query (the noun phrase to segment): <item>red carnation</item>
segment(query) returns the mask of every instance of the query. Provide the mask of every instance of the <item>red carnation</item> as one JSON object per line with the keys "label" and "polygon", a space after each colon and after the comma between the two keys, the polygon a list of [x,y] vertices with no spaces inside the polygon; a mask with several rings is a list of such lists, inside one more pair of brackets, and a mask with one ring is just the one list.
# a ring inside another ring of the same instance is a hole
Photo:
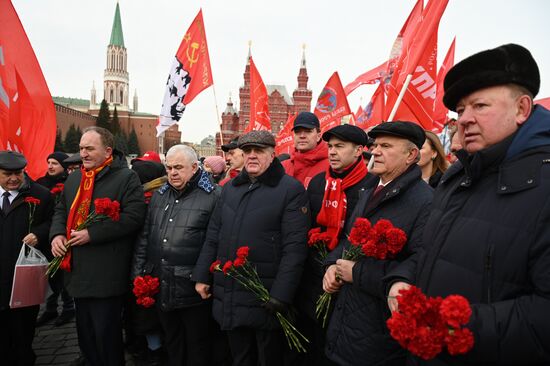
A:
{"label": "red carnation", "polygon": [[119,221],[120,217],[120,205],[118,201],[112,201],[109,207],[108,215],[111,219],[113,221]]}
{"label": "red carnation", "polygon": [[427,300],[426,296],[422,293],[420,289],[414,286],[409,287],[411,288],[405,290],[401,290],[397,298],[399,306],[399,311],[406,316],[412,317],[416,317],[421,314],[423,314],[426,310],[427,305],[426,304]]}
{"label": "red carnation", "polygon": [[98,198],[94,200],[95,212],[98,214],[107,215],[111,201],[109,198]]}
{"label": "red carnation", "polygon": [[35,205],[39,205],[41,201],[40,200],[40,199],[33,197],[26,197],[23,201],[29,204]]}
{"label": "red carnation", "polygon": [[58,183],[50,190],[51,194],[56,195],[60,194],[64,189],[64,184],[62,183]]}
{"label": "red carnation", "polygon": [[220,268],[221,261],[219,259],[215,261],[210,265],[210,272],[213,273]]}
{"label": "red carnation", "polygon": [[245,259],[248,257],[249,253],[249,247],[247,246],[242,246],[237,249],[237,257],[240,258]]}
{"label": "red carnation", "polygon": [[474,342],[474,338],[472,333],[469,329],[465,328],[450,330],[448,335],[445,337],[445,341],[449,354],[454,355],[463,354],[469,351],[473,346]]}
{"label": "red carnation", "polygon": [[364,244],[369,238],[371,234],[372,228],[371,224],[369,220],[365,218],[357,218],[350,232],[349,240],[352,245],[357,246]]}
{"label": "red carnation", "polygon": [[472,313],[468,300],[462,296],[458,295],[450,295],[442,301],[440,309],[440,313],[442,317],[444,322],[451,327],[458,328],[462,325],[466,324],[469,320]]}
{"label": "red carnation", "polygon": [[415,337],[409,342],[408,348],[412,353],[424,359],[424,360],[428,360],[433,358],[442,351],[442,344],[438,342],[434,339],[435,333],[428,327],[418,327],[415,332]]}
{"label": "red carnation", "polygon": [[312,247],[312,246],[316,245],[317,242],[317,238],[321,231],[321,227],[317,227],[310,230],[309,229],[308,236],[308,246]]}
{"label": "red carnation", "polygon": [[392,227],[385,233],[386,240],[387,246],[387,250],[393,255],[395,255],[401,251],[407,240],[406,235],[404,231],[398,228]]}
{"label": "red carnation", "polygon": [[145,296],[137,299],[136,302],[137,304],[142,306],[146,308],[148,308],[154,305],[155,303],[155,299],[151,297],[147,296]]}
{"label": "red carnation", "polygon": [[246,262],[246,259],[244,258],[238,257],[234,260],[233,265],[235,268],[243,266]]}
{"label": "red carnation", "polygon": [[230,261],[227,261],[223,266],[223,270],[222,268],[224,275],[227,275],[228,271],[230,270],[233,265],[232,261],[228,260]]}

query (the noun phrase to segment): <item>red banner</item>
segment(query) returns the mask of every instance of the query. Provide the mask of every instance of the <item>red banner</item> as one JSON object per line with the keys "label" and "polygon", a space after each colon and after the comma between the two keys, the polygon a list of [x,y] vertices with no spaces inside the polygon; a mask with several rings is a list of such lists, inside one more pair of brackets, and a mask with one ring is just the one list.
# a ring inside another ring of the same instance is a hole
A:
{"label": "red banner", "polygon": [[47,169],[46,158],[53,151],[56,132],[56,118],[54,104],[46,82],[35,54],[17,14],[10,0],[1,0],[0,6],[0,150],[7,150],[18,151],[24,154],[28,162],[26,170],[32,179],[36,179],[44,175]]}
{"label": "red banner", "polygon": [[357,119],[356,124],[359,127],[365,130],[375,126],[379,124],[383,121],[385,106],[384,95],[384,85],[380,84],[376,90],[371,98],[371,100],[364,109],[359,119]]}
{"label": "red banner", "polygon": [[367,84],[374,84],[378,82],[383,80],[386,74],[387,62],[385,62],[377,67],[364,73],[359,76],[352,82],[345,86],[344,91],[347,96],[360,86]]}
{"label": "red banner", "polygon": [[294,142],[292,129],[294,121],[296,117],[296,114],[290,115],[284,126],[279,132],[276,137],[276,145],[275,150],[277,156],[284,153],[290,154],[294,149]]}
{"label": "red banner", "polygon": [[444,106],[443,102],[444,88],[444,79],[448,70],[454,65],[455,47],[456,36],[452,42],[450,47],[440,68],[437,76],[437,80],[436,97],[434,105],[434,112],[433,116],[434,126],[435,131],[440,133],[447,120],[448,109]]}
{"label": "red banner", "polygon": [[249,123],[244,132],[247,133],[253,130],[265,130],[272,131],[271,127],[270,118],[268,110],[268,97],[267,90],[251,56],[249,57],[250,66],[250,116]]}
{"label": "red banner", "polygon": [[347,99],[339,77],[338,73],[334,72],[330,78],[319,96],[313,113],[319,118],[321,129],[321,131],[325,131],[338,125],[340,125],[342,117],[352,113],[349,107]]}
{"label": "red banner", "polygon": [[187,105],[202,91],[213,84],[213,80],[211,70],[206,36],[202,14],[201,9],[184,36],[173,62],[166,85],[166,89],[161,110],[159,125],[157,125],[157,137],[172,125],[179,121]]}
{"label": "red banner", "polygon": [[539,104],[546,108],[546,109],[550,109],[550,96],[549,98],[545,98],[539,99],[534,101],[535,104]]}

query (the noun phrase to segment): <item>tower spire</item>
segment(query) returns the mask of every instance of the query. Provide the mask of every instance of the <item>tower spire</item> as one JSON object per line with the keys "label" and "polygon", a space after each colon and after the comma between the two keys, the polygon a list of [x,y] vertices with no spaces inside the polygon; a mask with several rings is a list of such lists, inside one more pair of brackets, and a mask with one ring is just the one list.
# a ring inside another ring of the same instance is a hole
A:
{"label": "tower spire", "polygon": [[114,18],[113,23],[110,41],[109,45],[124,47],[125,47],[124,42],[122,27],[121,20],[119,5],[118,0],[117,2],[116,9]]}
{"label": "tower spire", "polygon": [[306,46],[305,42],[302,46],[303,53],[302,56],[301,64],[301,68],[306,68],[306,61],[305,52]]}

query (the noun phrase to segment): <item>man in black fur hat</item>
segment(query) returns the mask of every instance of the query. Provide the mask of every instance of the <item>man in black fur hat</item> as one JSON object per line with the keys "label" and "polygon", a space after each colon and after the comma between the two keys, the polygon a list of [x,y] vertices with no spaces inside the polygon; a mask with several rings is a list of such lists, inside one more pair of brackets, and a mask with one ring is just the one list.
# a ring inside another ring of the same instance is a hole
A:
{"label": "man in black fur hat", "polygon": [[[550,307],[550,162],[550,111],[532,102],[539,90],[540,80],[538,67],[530,52],[522,46],[509,44],[473,55],[454,66],[445,77],[443,101],[448,108],[458,113],[458,132],[463,148],[456,153],[459,160],[444,175],[434,197],[431,214],[424,230],[425,257],[416,265],[402,265],[386,278],[391,285],[389,305],[393,311],[398,307],[393,296],[412,282],[430,296],[462,295],[471,302],[472,315],[467,326],[474,334],[474,348],[464,356],[452,357],[444,351],[430,365],[452,364],[503,365],[550,364],[550,319],[547,312]],[[411,359],[410,364],[425,364],[425,360]]]}

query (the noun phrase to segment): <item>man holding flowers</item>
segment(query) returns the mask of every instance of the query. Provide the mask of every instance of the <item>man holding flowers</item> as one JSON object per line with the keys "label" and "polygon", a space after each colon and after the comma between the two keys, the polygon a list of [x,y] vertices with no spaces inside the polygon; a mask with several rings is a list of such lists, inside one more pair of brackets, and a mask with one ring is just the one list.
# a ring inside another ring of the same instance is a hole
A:
{"label": "man holding flowers", "polygon": [[[372,152],[374,164],[370,172],[379,177],[378,185],[366,191],[357,204],[346,228],[348,239],[341,240],[337,249],[330,253],[325,263],[329,265],[323,281],[324,290],[329,293],[339,292],[328,327],[325,352],[330,359],[341,365],[402,365],[405,361],[405,353],[390,336],[384,321],[391,316],[386,304],[385,289],[381,281],[388,271],[407,258],[418,255],[422,231],[429,213],[433,190],[422,180],[421,171],[417,164],[421,148],[425,140],[424,130],[416,123],[396,121],[382,123],[371,130],[368,135],[375,139]],[[350,250],[350,244],[364,243],[361,248],[365,255],[356,260],[342,259],[344,250]],[[390,231],[400,229],[406,236],[406,242],[403,248],[392,242]],[[365,230],[356,230],[363,225]]]}
{"label": "man holding flowers", "polygon": [[[136,174],[127,168],[124,156],[114,149],[113,135],[105,129],[93,126],[85,129],[80,142],[80,154],[83,166],[80,171],[75,172],[67,178],[60,202],[56,207],[50,231],[52,253],[57,257],[63,257],[60,268],[65,271],[65,285],[69,293],[75,299],[77,331],[81,352],[86,361],[92,365],[124,365],[121,313],[125,295],[128,290],[130,265],[136,236],[143,223],[146,211],[141,184]],[[106,212],[110,211],[110,207],[96,207],[97,203],[107,201],[103,199],[111,199],[113,204],[119,204],[115,214],[119,214],[103,220],[88,220],[100,209]]]}
{"label": "man holding flowers", "polygon": [[[272,134],[267,131],[253,131],[239,138],[239,148],[244,151],[245,165],[240,174],[225,185],[209,225],[206,240],[192,277],[196,284],[196,290],[204,299],[213,296],[213,315],[223,330],[227,330],[234,365],[284,365],[288,347],[276,313],[287,314],[296,292],[307,252],[306,238],[309,227],[309,211],[306,193],[301,183],[286,174],[274,152],[275,140]],[[248,246],[250,250],[247,260],[256,268],[261,282],[269,292],[269,299],[264,302],[232,278],[225,277],[221,271],[210,273],[210,266],[217,259],[224,263],[233,258],[237,247]]]}

